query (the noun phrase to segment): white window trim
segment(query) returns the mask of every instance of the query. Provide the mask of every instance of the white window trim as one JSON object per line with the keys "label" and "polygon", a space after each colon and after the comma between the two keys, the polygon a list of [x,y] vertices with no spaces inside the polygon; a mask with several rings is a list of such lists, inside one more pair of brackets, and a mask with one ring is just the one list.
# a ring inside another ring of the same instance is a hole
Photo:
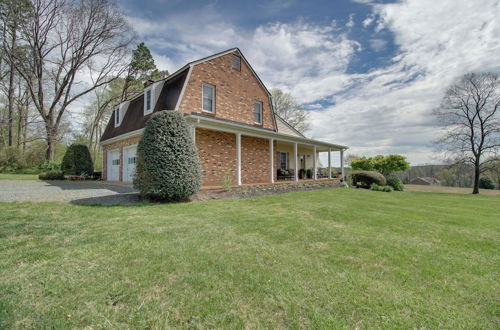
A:
{"label": "white window trim", "polygon": [[[144,111],[144,115],[147,115],[152,113],[154,109],[154,87],[153,89],[154,84],[151,84],[151,86],[145,89],[144,92],[144,102],[143,107]],[[151,97],[150,104],[150,109],[148,110],[146,109],[147,103],[147,94],[149,90],[150,92]]]}
{"label": "white window trim", "polygon": [[[257,124],[261,125],[263,122],[263,102],[259,101],[255,101],[254,103],[253,110],[254,122]],[[255,106],[257,103],[260,104],[260,122],[255,121]]]}
{"label": "white window trim", "polygon": [[[215,103],[216,97],[216,89],[215,85],[212,85],[207,83],[203,83],[202,86],[202,90],[201,107],[203,112],[211,113],[215,114],[216,110],[215,106],[216,102]],[[204,107],[204,87],[206,86],[211,87],[213,91],[212,106],[212,111],[205,110]]]}

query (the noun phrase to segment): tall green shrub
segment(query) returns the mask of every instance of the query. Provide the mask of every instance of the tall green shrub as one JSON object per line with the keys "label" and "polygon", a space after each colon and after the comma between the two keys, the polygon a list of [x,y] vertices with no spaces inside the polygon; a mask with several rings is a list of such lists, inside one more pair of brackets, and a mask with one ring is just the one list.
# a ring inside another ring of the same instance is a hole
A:
{"label": "tall green shrub", "polygon": [[493,182],[489,177],[485,176],[484,176],[479,179],[479,188],[484,189],[495,189],[495,186]]}
{"label": "tall green shrub", "polygon": [[93,175],[93,164],[91,156],[88,148],[86,145],[78,144],[74,144],[69,146],[63,158],[61,165],[61,169],[64,174],[71,175],[81,175],[83,174],[89,176]]}
{"label": "tall green shrub", "polygon": [[191,135],[189,128],[182,114],[174,111],[162,111],[153,114],[147,123],[144,132],[137,149],[137,163],[134,181],[134,187],[140,191],[141,195],[155,199],[173,201],[183,200],[197,192],[201,185],[201,167]]}

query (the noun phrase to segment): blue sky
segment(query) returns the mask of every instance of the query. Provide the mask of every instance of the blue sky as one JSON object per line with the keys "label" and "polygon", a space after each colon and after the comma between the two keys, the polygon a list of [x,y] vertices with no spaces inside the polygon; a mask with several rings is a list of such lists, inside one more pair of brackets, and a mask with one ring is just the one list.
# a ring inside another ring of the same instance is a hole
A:
{"label": "blue sky", "polygon": [[373,1],[369,0],[305,1],[301,0],[238,1],[120,0],[120,5],[138,36],[138,41],[144,41],[152,51],[158,66],[173,72],[188,62],[228,48],[239,47],[268,87],[278,87],[290,92],[311,112],[312,129],[308,136],[350,146],[352,154],[367,155],[394,153],[406,154],[413,164],[434,163],[441,160],[433,151],[432,141],[440,134],[430,111],[438,105],[445,88],[461,75],[469,71],[500,71],[499,55],[500,51],[500,2],[496,0],[440,0]]}

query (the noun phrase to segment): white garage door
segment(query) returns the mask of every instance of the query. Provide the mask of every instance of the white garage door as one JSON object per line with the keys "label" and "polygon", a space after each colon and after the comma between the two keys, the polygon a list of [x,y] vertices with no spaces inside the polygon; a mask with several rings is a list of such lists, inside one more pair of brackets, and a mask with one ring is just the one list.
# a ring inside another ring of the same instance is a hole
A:
{"label": "white garage door", "polygon": [[132,182],[135,171],[137,158],[136,157],[137,146],[132,146],[124,148],[124,158],[123,171],[124,181],[127,182]]}
{"label": "white garage door", "polygon": [[109,181],[118,181],[119,179],[120,156],[119,150],[110,150],[109,152],[108,150],[107,161],[107,168],[108,172],[107,179]]}

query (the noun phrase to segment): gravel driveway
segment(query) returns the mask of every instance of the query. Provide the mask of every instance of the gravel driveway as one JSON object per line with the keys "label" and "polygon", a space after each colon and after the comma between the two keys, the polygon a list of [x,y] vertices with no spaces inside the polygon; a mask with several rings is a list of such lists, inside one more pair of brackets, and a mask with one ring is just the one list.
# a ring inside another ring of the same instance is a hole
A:
{"label": "gravel driveway", "polygon": [[20,202],[29,201],[35,202],[50,201],[57,201],[88,204],[100,204],[109,205],[120,204],[125,205],[137,203],[140,199],[138,194],[132,187],[127,185],[85,181],[86,182],[66,181],[29,181],[0,180],[0,202],[12,202],[16,201]]}

